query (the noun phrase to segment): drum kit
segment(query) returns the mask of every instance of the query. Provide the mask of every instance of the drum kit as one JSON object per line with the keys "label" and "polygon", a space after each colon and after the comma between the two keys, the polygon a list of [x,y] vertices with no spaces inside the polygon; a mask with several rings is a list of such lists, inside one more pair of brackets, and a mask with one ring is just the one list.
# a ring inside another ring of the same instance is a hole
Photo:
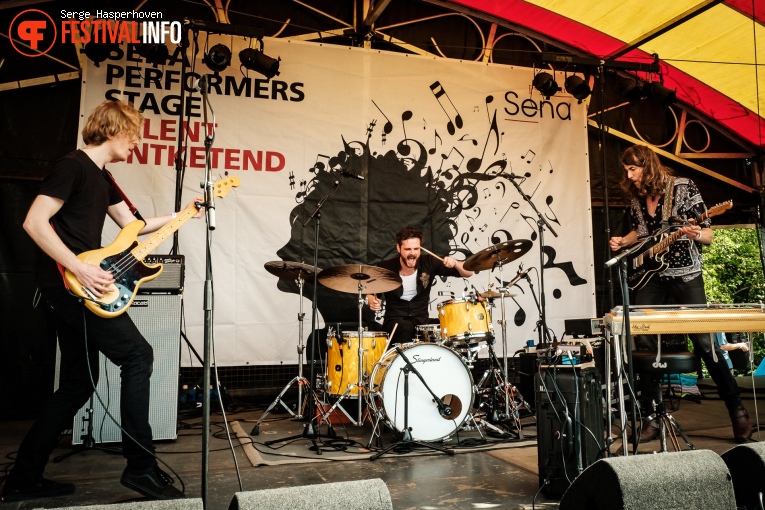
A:
{"label": "drum kit", "polygon": [[[302,408],[294,414],[282,397],[293,384],[298,383],[300,407],[303,405],[302,388],[305,384],[311,392],[311,384],[303,375],[303,331],[302,288],[308,276],[316,276],[319,283],[336,291],[356,294],[358,299],[358,327],[356,331],[341,331],[328,328],[326,362],[323,375],[319,373],[313,394],[320,423],[331,424],[330,417],[336,410],[344,413],[350,423],[359,427],[367,417],[373,424],[372,440],[378,436],[381,423],[412,441],[436,442],[446,439],[462,428],[479,427],[478,412],[486,413],[480,424],[501,434],[511,433],[522,434],[518,416],[522,406],[531,411],[514,386],[507,381],[507,343],[504,298],[514,296],[508,290],[517,280],[498,289],[451,299],[437,305],[439,323],[416,326],[416,341],[388,348],[392,337],[381,331],[365,331],[361,324],[365,294],[380,294],[394,290],[403,284],[399,275],[384,268],[359,264],[342,265],[322,270],[313,266],[296,262],[276,261],[265,263],[265,270],[281,279],[295,281],[300,292],[298,355],[298,375],[286,386],[261,417],[251,434],[258,435],[260,423],[279,403],[296,418],[302,418]],[[491,246],[467,258],[463,267],[473,271],[500,269],[500,282],[502,265],[518,258],[530,250],[532,242],[525,240],[512,240]],[[498,300],[501,305],[501,334],[505,364],[502,368],[492,346],[496,342],[491,312]],[[489,347],[490,369],[485,372],[478,385],[474,384],[471,370],[479,351]],[[356,399],[359,413],[353,418],[340,404],[343,399]],[[504,420],[504,425],[511,421],[513,432],[495,426]],[[504,396],[504,414],[499,404],[500,395]],[[332,398],[335,402],[330,407],[326,398]],[[409,380],[410,372],[417,376]]]}

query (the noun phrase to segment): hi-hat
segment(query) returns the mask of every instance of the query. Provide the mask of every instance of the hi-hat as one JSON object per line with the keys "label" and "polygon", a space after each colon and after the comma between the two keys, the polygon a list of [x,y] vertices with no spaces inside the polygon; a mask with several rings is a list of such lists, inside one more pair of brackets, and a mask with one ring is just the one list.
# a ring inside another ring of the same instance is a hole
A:
{"label": "hi-hat", "polygon": [[[265,270],[281,279],[287,279],[294,280],[300,278],[304,280],[312,282],[313,280],[313,275],[322,270],[315,267],[315,266],[302,263],[287,261],[272,261],[264,264]],[[309,281],[308,276],[312,276]]]}
{"label": "hi-hat", "polygon": [[350,264],[328,268],[319,272],[318,281],[323,285],[336,291],[351,293],[359,293],[359,284],[362,285],[361,293],[381,293],[391,291],[401,286],[402,282],[400,276],[392,271],[383,268],[358,264]]}
{"label": "hi-hat", "polygon": [[487,299],[493,299],[503,297],[513,297],[517,295],[517,294],[506,291],[499,292],[493,291],[487,291],[480,294],[480,297]]}
{"label": "hi-hat", "polygon": [[521,257],[530,250],[532,246],[532,241],[520,239],[518,240],[510,240],[490,246],[467,258],[463,265],[464,269],[471,271],[476,271],[492,269],[500,263],[506,264]]}

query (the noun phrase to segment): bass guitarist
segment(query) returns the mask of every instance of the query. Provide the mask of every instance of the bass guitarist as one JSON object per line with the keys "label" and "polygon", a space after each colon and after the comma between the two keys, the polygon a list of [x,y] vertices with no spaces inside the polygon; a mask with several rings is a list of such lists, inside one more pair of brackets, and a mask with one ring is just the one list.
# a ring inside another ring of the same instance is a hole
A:
{"label": "bass guitarist", "polygon": [[[628,247],[662,227],[662,221],[671,217],[679,217],[685,220],[698,218],[706,213],[706,208],[696,184],[690,179],[673,177],[671,170],[662,165],[656,153],[648,147],[637,145],[627,149],[620,158],[624,171],[620,186],[631,198],[629,213],[632,230],[623,237],[612,237],[609,243],[611,250],[617,251]],[[678,228],[683,235],[669,247],[663,258],[668,267],[652,277],[636,292],[635,305],[692,304],[705,304],[706,300],[702,275],[702,246],[713,242],[713,232],[710,227],[711,223],[708,218],[698,224],[687,224]],[[742,403],[738,387],[727,366],[721,350],[712,342],[709,334],[690,334],[695,352],[700,353],[717,387],[719,396],[725,403],[731,419],[734,437],[737,442],[750,441],[752,434],[748,414]],[[662,398],[657,386],[650,381],[646,373],[641,376],[642,404],[644,415],[652,413],[652,404]],[[635,335],[635,349],[657,351],[657,338],[652,335]],[[654,440],[659,434],[658,422],[643,423],[639,442]]]}
{"label": "bass guitarist", "polygon": [[[105,294],[114,281],[111,273],[77,258],[77,254],[100,247],[102,230],[107,213],[121,228],[136,219],[114,183],[107,176],[105,165],[111,161],[126,161],[138,142],[143,124],[143,115],[131,105],[116,101],[105,101],[91,113],[82,132],[85,147],[69,154],[57,162],[45,180],[25,219],[24,229],[45,253],[38,275],[38,284],[43,300],[51,309],[50,316],[56,329],[61,353],[60,386],[40,413],[20,446],[14,465],[3,487],[2,500],[13,501],[70,494],[75,490],[73,485],[43,478],[43,471],[62,431],[71,427],[73,416],[89,399],[99,378],[99,351],[121,369],[120,420],[124,431],[122,448],[128,464],[121,478],[122,484],[152,499],[182,498],[184,494],[173,485],[173,479],[159,468],[154,453],[149,417],[150,379],[153,361],[153,350],[126,313],[113,318],[99,317],[84,307],[82,301],[68,292],[59,271],[61,267],[68,269],[96,298]],[[156,231],[174,218],[175,213],[146,219],[141,234]]]}

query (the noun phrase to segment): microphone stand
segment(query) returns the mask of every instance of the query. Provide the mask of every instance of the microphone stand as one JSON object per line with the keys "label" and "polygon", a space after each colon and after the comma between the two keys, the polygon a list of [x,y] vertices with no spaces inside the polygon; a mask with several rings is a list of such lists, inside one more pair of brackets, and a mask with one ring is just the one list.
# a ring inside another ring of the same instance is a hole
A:
{"label": "microphone stand", "polygon": [[[204,190],[204,202],[207,225],[206,240],[206,260],[204,292],[204,319],[203,380],[203,421],[202,444],[202,498],[204,507],[208,509],[208,486],[210,423],[210,392],[211,346],[213,335],[213,283],[211,253],[211,232],[216,228],[213,186],[211,171],[211,149],[215,136],[215,114],[208,97],[206,85],[199,88],[203,101],[204,122],[205,128],[205,178],[201,185]],[[213,124],[208,124],[208,108],[213,116]]]}
{"label": "microphone stand", "polygon": [[512,173],[507,178],[513,185],[521,196],[530,206],[536,214],[538,219],[537,224],[539,236],[539,246],[540,268],[539,272],[540,282],[540,317],[541,327],[539,331],[540,339],[540,343],[553,342],[549,337],[550,333],[547,326],[546,315],[545,293],[544,280],[544,236],[545,226],[556,238],[558,235],[549,223],[539,211],[531,200],[529,196],[524,193],[516,181],[519,177]]}
{"label": "microphone stand", "polygon": [[405,362],[405,366],[401,369],[404,373],[404,427],[401,440],[392,444],[370,457],[370,460],[375,460],[386,453],[396,448],[406,445],[414,445],[428,448],[445,453],[449,455],[454,455],[454,451],[437,445],[423,443],[412,439],[411,432],[408,423],[409,399],[409,375],[411,371],[419,378],[423,385],[432,396],[442,417],[451,413],[451,409],[438,397],[435,394],[427,384],[423,377],[411,363],[399,345],[395,345],[395,349]]}

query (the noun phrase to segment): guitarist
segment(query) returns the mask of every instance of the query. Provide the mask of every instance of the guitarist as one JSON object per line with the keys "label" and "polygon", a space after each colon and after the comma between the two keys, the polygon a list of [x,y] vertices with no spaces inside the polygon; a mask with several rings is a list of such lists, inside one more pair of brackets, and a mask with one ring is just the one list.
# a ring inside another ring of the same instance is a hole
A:
{"label": "guitarist", "polygon": [[[184,494],[173,485],[174,479],[159,469],[154,453],[149,417],[150,379],[153,361],[153,350],[126,313],[113,318],[102,318],[91,312],[65,288],[57,263],[70,271],[99,298],[114,281],[110,272],[78,260],[77,253],[100,248],[102,230],[107,213],[121,228],[136,219],[118,191],[105,174],[105,165],[111,161],[125,161],[139,141],[143,122],[143,115],[131,105],[116,101],[107,101],[94,108],[82,132],[85,148],[72,152],[57,162],[52,171],[44,180],[24,222],[24,229],[47,255],[38,274],[38,284],[43,299],[51,309],[51,317],[56,330],[61,353],[60,386],[40,413],[20,446],[14,465],[3,487],[2,500],[13,501],[74,493],[75,485],[43,479],[43,471],[61,432],[71,426],[73,417],[92,395],[99,376],[99,351],[121,368],[120,420],[123,428],[123,451],[128,463],[121,480],[122,484],[152,499],[182,498]],[[141,234],[155,231],[171,220],[175,214],[148,218]]]}
{"label": "guitarist", "polygon": [[[688,220],[697,218],[707,211],[696,184],[688,178],[674,178],[670,169],[662,165],[656,153],[648,147],[637,145],[627,149],[620,158],[624,169],[621,186],[631,199],[629,214],[632,230],[623,237],[612,237],[609,243],[611,250],[617,251],[630,246],[660,228],[663,219],[675,216]],[[636,292],[635,305],[692,304],[706,304],[702,273],[701,245],[711,245],[713,238],[710,220],[706,219],[699,225],[680,226],[683,236],[670,246],[665,256],[668,268],[656,275]],[[726,364],[722,351],[712,343],[709,334],[691,334],[695,352],[700,354],[717,386],[719,395],[726,405],[732,422],[734,439],[738,442],[750,441],[752,434],[748,414],[741,401],[738,387]],[[653,408],[652,401],[658,402],[663,397],[645,373],[641,387],[644,413],[650,414]],[[657,351],[657,338],[653,335],[634,335],[635,349]],[[659,435],[658,421],[643,424],[639,442],[646,442],[654,439]]]}

